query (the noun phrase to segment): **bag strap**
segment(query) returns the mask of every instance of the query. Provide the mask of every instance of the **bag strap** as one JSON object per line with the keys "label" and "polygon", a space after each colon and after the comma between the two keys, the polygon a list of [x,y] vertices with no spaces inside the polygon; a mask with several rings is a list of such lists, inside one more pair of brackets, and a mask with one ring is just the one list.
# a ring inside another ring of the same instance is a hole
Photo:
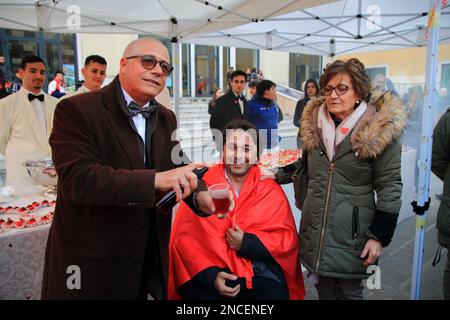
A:
{"label": "bag strap", "polygon": [[439,246],[434,257],[432,264],[433,267],[437,265],[440,261],[441,258],[442,246],[439,245]]}

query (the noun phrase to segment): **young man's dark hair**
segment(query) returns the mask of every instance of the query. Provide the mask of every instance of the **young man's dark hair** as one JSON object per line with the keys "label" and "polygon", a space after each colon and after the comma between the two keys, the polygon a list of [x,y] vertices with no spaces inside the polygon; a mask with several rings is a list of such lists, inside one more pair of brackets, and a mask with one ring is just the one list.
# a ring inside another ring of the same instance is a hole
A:
{"label": "young man's dark hair", "polygon": [[227,132],[227,130],[240,130],[244,131],[249,134],[252,138],[254,143],[256,144],[257,148],[258,160],[261,154],[260,152],[259,139],[259,137],[257,127],[249,121],[241,119],[236,119],[227,124],[224,128],[222,132],[223,144],[223,148],[225,148]]}
{"label": "young man's dark hair", "polygon": [[261,97],[263,96],[266,90],[268,90],[273,87],[276,87],[276,85],[273,81],[267,80],[262,80],[256,85],[257,95],[259,95]]}
{"label": "young man's dark hair", "polygon": [[89,55],[85,60],[84,66],[86,66],[91,63],[94,62],[96,62],[102,65],[107,65],[106,59],[101,56],[97,55]]}
{"label": "young man's dark hair", "polygon": [[26,64],[29,63],[41,62],[42,63],[45,65],[43,59],[36,55],[28,55],[23,58],[19,67],[23,70],[27,69],[26,68]]}
{"label": "young man's dark hair", "polygon": [[243,76],[245,80],[247,76],[245,72],[241,70],[236,70],[232,72],[230,77],[230,81],[232,82],[234,78],[238,76]]}
{"label": "young man's dark hair", "polygon": [[250,88],[254,88],[257,87],[257,86],[260,81],[258,80],[252,80],[248,83],[248,87]]}
{"label": "young man's dark hair", "polygon": [[59,70],[55,71],[54,77],[55,77],[59,74],[62,74],[64,76],[65,75],[63,71]]}

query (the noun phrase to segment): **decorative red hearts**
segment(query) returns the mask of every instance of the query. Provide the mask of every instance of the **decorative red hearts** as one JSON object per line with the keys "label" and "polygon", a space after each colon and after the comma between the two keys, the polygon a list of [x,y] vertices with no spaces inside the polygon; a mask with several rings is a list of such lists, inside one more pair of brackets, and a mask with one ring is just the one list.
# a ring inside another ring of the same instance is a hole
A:
{"label": "decorative red hearts", "polygon": [[349,128],[343,127],[340,128],[342,134],[347,134],[349,130]]}

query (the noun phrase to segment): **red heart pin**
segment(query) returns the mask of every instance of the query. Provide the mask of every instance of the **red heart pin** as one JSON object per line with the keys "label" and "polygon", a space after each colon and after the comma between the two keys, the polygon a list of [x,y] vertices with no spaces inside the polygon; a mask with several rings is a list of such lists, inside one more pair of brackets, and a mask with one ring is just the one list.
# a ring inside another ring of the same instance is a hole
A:
{"label": "red heart pin", "polygon": [[343,127],[341,128],[340,129],[342,134],[346,134],[349,130],[349,128]]}

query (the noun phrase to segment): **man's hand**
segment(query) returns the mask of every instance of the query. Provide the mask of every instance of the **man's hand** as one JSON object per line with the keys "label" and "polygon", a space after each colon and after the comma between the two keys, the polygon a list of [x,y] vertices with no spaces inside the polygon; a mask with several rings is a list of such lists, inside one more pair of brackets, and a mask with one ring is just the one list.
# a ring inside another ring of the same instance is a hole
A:
{"label": "man's hand", "polygon": [[[196,203],[198,208],[203,212],[209,214],[214,214],[215,210],[213,200],[211,196],[208,192],[209,191],[200,191],[196,199]],[[229,198],[230,202],[230,207],[229,205],[228,212],[230,212],[234,210],[235,203],[232,191],[228,191]],[[216,214],[219,219],[225,218],[227,216],[227,212],[223,214]]]}
{"label": "man's hand", "polygon": [[369,239],[366,244],[361,254],[360,258],[364,260],[363,263],[364,267],[367,267],[371,265],[378,259],[382,252],[383,248],[380,242],[376,240],[372,239]]}
{"label": "man's hand", "polygon": [[228,228],[226,234],[226,239],[229,246],[232,249],[239,251],[242,245],[244,233],[236,223],[234,231],[232,228]]}
{"label": "man's hand", "polygon": [[197,176],[192,172],[195,168],[204,167],[204,164],[190,164],[185,166],[178,168],[162,172],[156,173],[155,178],[155,189],[163,191],[173,190],[176,194],[176,201],[178,202],[185,198],[192,192],[197,188]]}
{"label": "man's hand", "polygon": [[227,273],[223,271],[222,271],[217,274],[214,284],[214,286],[219,293],[220,295],[231,298],[236,296],[239,293],[240,289],[240,284],[239,284],[234,287],[230,287],[225,284],[226,279],[227,280],[236,280],[238,276],[231,274]]}

